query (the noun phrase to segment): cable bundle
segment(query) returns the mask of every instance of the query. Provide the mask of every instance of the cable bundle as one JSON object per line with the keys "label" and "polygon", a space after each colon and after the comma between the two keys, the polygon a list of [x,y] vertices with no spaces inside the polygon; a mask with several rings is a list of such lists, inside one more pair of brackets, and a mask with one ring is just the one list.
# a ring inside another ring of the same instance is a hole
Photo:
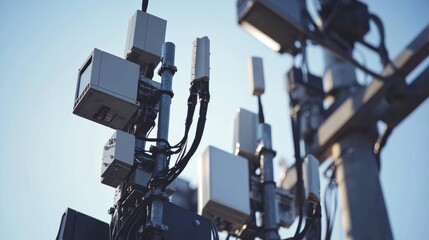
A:
{"label": "cable bundle", "polygon": [[[179,143],[164,150],[159,151],[166,151],[168,155],[179,153],[179,155],[174,166],[167,170],[163,171],[152,179],[149,184],[151,188],[160,187],[164,189],[176,179],[185,168],[193,155],[196,151],[202,138],[205,126],[208,105],[210,98],[208,81],[198,81],[193,83],[190,89],[190,95],[188,99],[188,108],[185,126],[185,131],[184,136]],[[188,152],[185,154],[187,146],[188,136],[197,103],[197,95],[200,100],[199,118],[197,124],[195,136],[192,144]],[[171,151],[171,149],[176,149],[175,151]]]}

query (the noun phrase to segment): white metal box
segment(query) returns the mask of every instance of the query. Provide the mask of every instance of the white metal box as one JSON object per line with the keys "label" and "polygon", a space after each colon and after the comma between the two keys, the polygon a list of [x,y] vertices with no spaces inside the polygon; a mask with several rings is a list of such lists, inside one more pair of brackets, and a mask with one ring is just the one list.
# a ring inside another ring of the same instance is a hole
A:
{"label": "white metal box", "polygon": [[129,120],[138,108],[137,95],[139,76],[139,67],[138,65],[95,48],[85,63],[79,70],[73,113],[82,117],[115,129],[122,129],[129,121]]}
{"label": "white metal box", "polygon": [[237,230],[241,229],[246,222],[251,213],[250,206],[248,161],[242,157],[236,156],[211,146],[209,146],[202,155],[200,165],[198,195],[198,213],[214,221],[218,217],[232,224],[232,229]]}
{"label": "white metal box", "polygon": [[107,142],[104,148],[102,162],[101,175],[102,179],[102,183],[113,187],[117,187],[125,178],[129,173],[134,162],[135,137],[133,135],[117,130]]}
{"label": "white metal box", "polygon": [[249,159],[254,159],[257,146],[257,114],[251,112],[247,110],[240,108],[237,112],[234,122],[233,150],[235,155],[242,156]]}
{"label": "white metal box", "polygon": [[251,57],[248,62],[248,70],[250,85],[250,90],[252,95],[259,96],[263,94],[265,89],[264,77],[263,64],[262,58],[258,57]]}
{"label": "white metal box", "polygon": [[319,167],[319,162],[313,155],[309,154],[304,160],[303,169],[302,168],[303,173],[303,177],[305,189],[306,196],[307,198],[311,195],[312,195],[318,199],[320,199],[320,188]]}
{"label": "white metal box", "polygon": [[140,65],[146,65],[153,64],[155,68],[160,61],[162,46],[165,40],[166,26],[166,20],[165,20],[142,11],[137,11],[129,21],[128,32],[125,49],[125,58]]}
{"label": "white metal box", "polygon": [[191,83],[195,81],[202,80],[209,81],[210,60],[210,42],[208,37],[201,37],[203,38],[198,38],[193,42],[192,59],[191,79]]}

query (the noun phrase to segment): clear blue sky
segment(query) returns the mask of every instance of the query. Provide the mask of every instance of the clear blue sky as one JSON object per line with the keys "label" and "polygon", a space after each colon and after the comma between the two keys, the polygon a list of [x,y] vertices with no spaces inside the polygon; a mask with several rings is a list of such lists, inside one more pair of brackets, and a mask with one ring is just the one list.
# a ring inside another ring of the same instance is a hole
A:
{"label": "clear blue sky", "polygon": [[[141,1],[88,0],[84,1],[40,0],[34,1],[12,0],[0,1],[0,133],[0,190],[0,235],[2,239],[55,239],[62,213],[69,207],[108,222],[107,209],[112,205],[114,190],[100,183],[100,175],[102,147],[112,134],[113,130],[73,115],[72,110],[78,69],[95,47],[119,56],[123,55],[128,21],[136,9],[140,8]],[[178,68],[173,85],[175,95],[172,106],[170,132],[171,142],[177,142],[182,137],[189,83],[192,41],[197,37],[208,36],[211,41],[211,98],[205,135],[197,154],[182,175],[196,185],[198,156],[210,144],[228,151],[232,151],[232,133],[233,119],[237,108],[242,107],[256,112],[256,100],[250,96],[248,88],[246,62],[251,55],[264,57],[266,93],[263,97],[267,121],[272,124],[274,147],[279,156],[276,161],[282,157],[292,163],[293,156],[287,97],[284,87],[284,74],[292,65],[291,57],[273,52],[241,29],[236,23],[235,10],[235,1],[182,1],[152,0],[149,4],[148,12],[168,20],[166,40],[176,43],[176,64]],[[382,168],[381,177],[391,223],[396,239],[426,239],[426,218],[429,214],[429,207],[423,202],[429,198],[427,144],[429,113],[429,103],[427,100],[404,122],[393,133],[382,155]],[[369,8],[383,19],[386,28],[387,46],[392,57],[396,56],[421,29],[429,23],[427,13],[429,2],[424,0],[401,1],[397,0],[389,1],[374,0],[369,2]],[[324,70],[319,49],[311,49],[310,69],[319,74]],[[363,51],[369,66],[380,69],[377,59],[367,52]],[[374,30],[371,39],[378,40]],[[337,236],[342,235],[337,223]]]}

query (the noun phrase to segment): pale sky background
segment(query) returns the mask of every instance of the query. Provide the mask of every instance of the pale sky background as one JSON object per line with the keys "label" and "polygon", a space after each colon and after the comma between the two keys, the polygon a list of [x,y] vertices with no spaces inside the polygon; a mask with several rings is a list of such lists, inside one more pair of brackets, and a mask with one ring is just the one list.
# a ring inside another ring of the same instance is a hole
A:
{"label": "pale sky background", "polygon": [[[2,0],[0,4],[0,116],[0,157],[0,239],[55,239],[62,213],[69,207],[107,222],[110,217],[106,212],[113,202],[114,189],[100,183],[100,175],[102,148],[114,130],[73,115],[72,111],[78,70],[95,47],[118,56],[123,56],[128,20],[141,5],[141,1],[88,0],[84,1],[38,0],[31,1],[17,0]],[[196,186],[197,182],[197,162],[202,151],[209,145],[214,145],[227,151],[232,151],[232,134],[233,120],[237,108],[242,107],[253,111],[257,110],[256,101],[249,93],[246,64],[249,56],[261,56],[264,60],[266,84],[266,93],[263,97],[266,119],[273,129],[273,147],[277,151],[276,164],[280,158],[285,157],[290,165],[293,161],[292,138],[288,113],[288,101],[284,86],[284,74],[292,65],[291,57],[273,52],[244,31],[236,24],[235,1],[183,1],[151,0],[147,12],[168,20],[166,40],[176,43],[176,64],[178,68],[173,84],[174,94],[170,125],[170,142],[175,143],[182,137],[190,75],[192,42],[197,37],[208,36],[211,41],[211,99],[204,137],[196,154],[182,175]],[[427,100],[393,132],[382,155],[381,181],[395,239],[427,239],[426,224],[429,208],[424,201],[429,198],[428,175],[429,164],[427,151],[428,145],[429,102]],[[429,22],[428,17],[429,2],[424,0],[388,1],[374,0],[369,2],[369,9],[380,16],[385,25],[388,51],[393,59]],[[320,74],[324,70],[320,48],[312,48],[309,55],[310,68],[313,73]],[[363,50],[355,56],[362,61],[365,54],[367,65],[380,72],[380,65],[375,55]],[[342,240],[341,227],[337,221],[335,237]],[[372,29],[369,40],[377,41],[377,31]],[[282,237],[289,237],[290,233],[284,232]]]}

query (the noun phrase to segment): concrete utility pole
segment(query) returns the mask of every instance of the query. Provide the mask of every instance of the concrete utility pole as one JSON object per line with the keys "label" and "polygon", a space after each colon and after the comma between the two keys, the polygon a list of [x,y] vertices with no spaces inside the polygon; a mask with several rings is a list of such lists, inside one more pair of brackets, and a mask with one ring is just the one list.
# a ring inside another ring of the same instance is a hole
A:
{"label": "concrete utility pole", "polygon": [[333,145],[333,153],[334,163],[336,167],[336,181],[338,185],[339,199],[341,208],[342,224],[347,239],[393,239],[382,191],[375,157],[373,151],[374,144],[376,137],[374,130],[369,127],[366,129],[357,129],[353,130]]}
{"label": "concrete utility pole", "polygon": [[[338,184],[343,223],[347,239],[393,239],[382,192],[374,149],[378,151],[393,128],[409,115],[415,108],[429,96],[429,65],[424,69],[419,76],[409,83],[404,80],[429,54],[429,25],[391,62],[384,43],[384,29],[381,19],[369,11],[367,5],[359,1],[316,1],[320,4],[318,12],[321,21],[319,27],[310,17],[310,27],[305,2],[297,0],[284,3],[273,0],[249,0],[247,1],[237,1],[237,10],[238,22],[244,29],[264,43],[273,50],[282,53],[288,53],[294,56],[303,51],[297,47],[295,43],[309,40],[319,45],[329,52],[325,53],[326,58],[325,87],[326,92],[333,100],[332,105],[325,111],[323,123],[315,127],[311,124],[302,124],[300,139],[305,136],[306,151],[322,162],[332,155],[336,168],[336,179]],[[352,55],[353,46],[357,41],[379,54],[384,67],[382,73],[378,74],[356,61]],[[297,106],[304,105],[307,89],[314,89],[308,78],[302,82],[293,70],[289,80],[290,96]],[[377,26],[380,36],[379,46],[374,46],[363,39],[370,29],[370,20]],[[357,83],[354,66],[374,78],[368,86],[361,86]],[[313,119],[301,118],[303,123],[317,122],[318,110],[310,111],[311,108],[296,108],[308,116],[316,117]],[[383,121],[388,127],[380,142],[375,145],[378,136],[377,121]],[[302,70],[298,69],[297,74]]]}
{"label": "concrete utility pole", "polygon": [[[320,127],[317,134],[319,144],[314,149],[322,160],[331,145],[336,170],[336,179],[338,184],[343,226],[347,239],[393,239],[381,188],[373,147],[377,135],[375,122],[378,117],[391,127],[396,126],[424,100],[429,94],[429,66],[413,81],[407,85],[404,81],[405,77],[429,54],[429,27],[426,27],[406,48],[394,61],[385,68],[382,74],[385,80],[374,79],[368,87],[357,87],[353,67],[326,52],[326,69],[325,84],[334,92],[335,102],[339,101],[340,105],[336,109]],[[399,92],[402,97],[394,101],[385,101]]]}
{"label": "concrete utility pole", "polygon": [[[343,228],[347,239],[393,239],[386,208],[382,192],[376,160],[373,151],[373,147],[378,135],[375,123],[371,121],[367,121],[358,128],[351,129],[345,134],[333,145],[332,154],[336,168],[336,179],[338,186]],[[326,66],[325,77],[325,84],[327,92],[333,92],[334,104],[338,101],[342,101],[352,93],[354,88],[359,88],[356,78],[354,67],[344,61],[337,58],[328,52],[325,52],[325,62]]]}
{"label": "concrete utility pole", "polygon": [[[336,110],[329,115],[317,130],[315,143],[311,151],[319,160],[323,161],[330,154],[329,150],[336,141],[350,129],[355,128],[370,119],[375,122],[378,118],[392,127],[396,126],[403,120],[429,96],[429,66],[426,66],[424,70],[409,84],[404,83],[404,78],[414,70],[429,54],[429,26],[426,26],[418,36],[414,38],[396,58],[391,63],[386,66],[381,75],[382,79],[374,78],[370,84],[364,88],[355,88],[353,93],[350,92],[344,96],[345,100],[338,103],[340,103]],[[395,95],[395,91],[400,91],[400,98],[393,101],[387,102],[388,95]],[[341,77],[339,72],[336,77]]]}

